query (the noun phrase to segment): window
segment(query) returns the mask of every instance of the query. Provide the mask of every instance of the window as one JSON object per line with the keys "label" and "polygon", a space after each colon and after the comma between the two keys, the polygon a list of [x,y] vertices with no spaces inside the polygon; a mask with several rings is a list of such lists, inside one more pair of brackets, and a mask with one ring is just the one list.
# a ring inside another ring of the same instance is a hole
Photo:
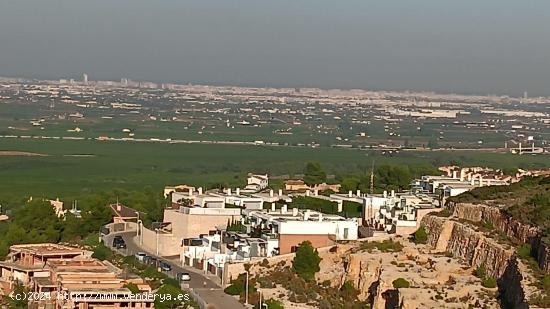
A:
{"label": "window", "polygon": [[344,239],[348,239],[349,229],[350,228],[344,228],[343,237]]}

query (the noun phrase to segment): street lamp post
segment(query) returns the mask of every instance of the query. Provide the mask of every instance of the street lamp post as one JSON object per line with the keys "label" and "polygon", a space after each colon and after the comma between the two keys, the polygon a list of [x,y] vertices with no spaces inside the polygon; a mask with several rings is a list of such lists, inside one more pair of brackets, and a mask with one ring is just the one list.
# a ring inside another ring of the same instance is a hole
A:
{"label": "street lamp post", "polygon": [[157,228],[155,229],[156,233],[156,254],[158,257],[159,253],[159,229]]}
{"label": "street lamp post", "polygon": [[246,272],[246,276],[245,293],[245,304],[248,305],[249,303],[248,304],[249,290],[249,273],[248,271],[244,271]]}
{"label": "street lamp post", "polygon": [[136,211],[137,219],[137,234],[139,238],[139,241],[140,245],[143,245],[143,233],[142,229],[143,225],[141,218],[140,220],[140,215],[139,211]]}
{"label": "street lamp post", "polygon": [[260,289],[258,289],[259,297],[259,308],[261,309],[263,308],[262,303],[262,294]]}

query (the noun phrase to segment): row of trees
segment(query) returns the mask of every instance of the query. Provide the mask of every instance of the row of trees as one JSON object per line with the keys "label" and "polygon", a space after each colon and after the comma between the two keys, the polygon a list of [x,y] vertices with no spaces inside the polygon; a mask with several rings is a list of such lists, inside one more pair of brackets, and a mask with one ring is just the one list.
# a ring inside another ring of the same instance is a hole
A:
{"label": "row of trees", "polygon": [[[424,174],[437,173],[437,170],[431,166],[418,166],[396,165],[381,165],[374,168],[374,189],[378,192],[385,190],[401,190],[409,188],[412,179]],[[370,188],[370,180],[371,178],[370,171],[365,171],[352,174],[337,175],[336,179],[342,186],[341,190],[345,192],[360,190],[363,192],[369,192]],[[327,182],[327,175],[319,163],[309,162],[304,169],[304,182],[309,185],[313,185],[325,182]]]}
{"label": "row of trees", "polygon": [[77,217],[68,211],[62,219],[57,216],[47,200],[37,199],[21,203],[18,207],[14,207],[10,214],[11,220],[0,224],[0,232],[3,236],[0,240],[0,259],[6,256],[10,245],[23,243],[64,242],[75,243],[89,235],[99,233],[100,228],[111,221],[111,211],[107,206],[117,200],[139,211],[142,215],[141,217],[145,225],[161,220],[166,203],[162,194],[147,189],[142,191],[130,191],[116,190],[109,192],[82,194],[78,201],[78,208],[81,212],[81,217]]}

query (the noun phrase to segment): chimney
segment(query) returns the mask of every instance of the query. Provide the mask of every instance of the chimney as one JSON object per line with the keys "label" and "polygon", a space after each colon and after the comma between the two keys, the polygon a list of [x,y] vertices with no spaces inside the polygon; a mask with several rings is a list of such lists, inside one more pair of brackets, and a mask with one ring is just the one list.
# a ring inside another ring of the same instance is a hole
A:
{"label": "chimney", "polygon": [[269,192],[269,196],[272,197],[274,197],[274,191],[271,189]]}
{"label": "chimney", "polygon": [[471,186],[474,186],[475,184],[475,179],[469,175],[469,179],[470,179]]}
{"label": "chimney", "polygon": [[275,203],[271,203],[271,211],[274,212],[275,212],[276,208],[276,204]]}
{"label": "chimney", "polygon": [[121,211],[121,209],[122,209],[120,204],[117,203],[117,208],[116,206],[117,211]]}
{"label": "chimney", "polygon": [[191,197],[193,194],[193,188],[189,188],[188,191],[189,196]]}
{"label": "chimney", "polygon": [[202,195],[203,193],[203,189],[204,188],[200,187],[198,189],[198,195]]}
{"label": "chimney", "polygon": [[338,205],[338,211],[340,214],[343,210],[343,201],[341,200],[339,200],[337,201]]}
{"label": "chimney", "polygon": [[350,199],[353,195],[352,191],[350,190],[348,193],[348,197],[350,197]]}
{"label": "chimney", "polygon": [[287,208],[288,208],[287,204],[284,204],[281,209],[281,214],[285,214],[287,212]]}
{"label": "chimney", "polygon": [[240,194],[240,188],[236,188],[236,195],[239,196]]}
{"label": "chimney", "polygon": [[491,186],[491,179],[487,179],[487,186]]}
{"label": "chimney", "polygon": [[281,196],[283,195],[283,190],[281,189],[278,190],[278,195]]}
{"label": "chimney", "polygon": [[483,177],[481,174],[479,177],[479,186],[482,187],[483,185]]}
{"label": "chimney", "polygon": [[320,222],[324,221],[323,220],[323,214],[321,213],[319,213],[318,220]]}
{"label": "chimney", "polygon": [[465,170],[461,169],[460,174],[460,181],[464,181],[464,178],[465,174],[464,176],[464,171]]}
{"label": "chimney", "polygon": [[310,196],[310,191],[308,190],[306,190],[305,194],[307,195],[305,196]]}
{"label": "chimney", "polygon": [[359,198],[361,195],[361,190],[357,190],[356,193],[356,194]]}
{"label": "chimney", "polygon": [[231,188],[228,188],[227,191],[227,195],[230,196],[232,195],[232,191]]}
{"label": "chimney", "polygon": [[452,177],[453,179],[457,179],[459,177],[457,176],[458,172],[457,171],[453,171],[452,173]]}
{"label": "chimney", "polygon": [[383,192],[383,197],[386,198],[387,198],[387,192],[385,189]]}
{"label": "chimney", "polygon": [[292,211],[292,215],[294,216],[298,216],[298,208],[293,208]]}
{"label": "chimney", "polygon": [[316,189],[314,191],[314,196],[318,196],[319,195],[319,191],[320,190]]}
{"label": "chimney", "polygon": [[308,208],[307,210],[305,210],[303,219],[304,221],[308,221],[310,216],[310,212]]}
{"label": "chimney", "polygon": [[395,197],[395,190],[391,190],[391,196],[394,197]]}

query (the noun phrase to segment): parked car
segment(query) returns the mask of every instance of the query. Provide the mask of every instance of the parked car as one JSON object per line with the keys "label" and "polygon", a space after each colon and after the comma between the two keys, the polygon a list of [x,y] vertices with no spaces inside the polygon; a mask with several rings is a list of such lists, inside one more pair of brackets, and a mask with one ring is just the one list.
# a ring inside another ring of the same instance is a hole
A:
{"label": "parked car", "polygon": [[159,263],[159,267],[162,271],[166,271],[167,272],[172,270],[172,269],[171,265],[163,261],[160,261]]}
{"label": "parked car", "polygon": [[124,238],[123,240],[122,236],[118,235],[114,237],[112,243],[112,247],[118,248],[118,245],[124,243],[125,245]]}
{"label": "parked car", "polygon": [[183,282],[190,281],[191,279],[191,277],[189,273],[181,273],[181,272],[176,274],[176,279]]}
{"label": "parked car", "polygon": [[146,256],[144,259],[144,264],[146,264],[148,265],[155,266],[155,268],[158,264],[158,260],[154,257],[150,256]]}
{"label": "parked car", "polygon": [[142,263],[146,263],[145,262],[147,256],[147,254],[143,252],[137,252],[135,255],[135,259],[140,262]]}
{"label": "parked car", "polygon": [[123,240],[122,242],[118,242],[116,245],[116,249],[126,249],[127,247],[125,242]]}

